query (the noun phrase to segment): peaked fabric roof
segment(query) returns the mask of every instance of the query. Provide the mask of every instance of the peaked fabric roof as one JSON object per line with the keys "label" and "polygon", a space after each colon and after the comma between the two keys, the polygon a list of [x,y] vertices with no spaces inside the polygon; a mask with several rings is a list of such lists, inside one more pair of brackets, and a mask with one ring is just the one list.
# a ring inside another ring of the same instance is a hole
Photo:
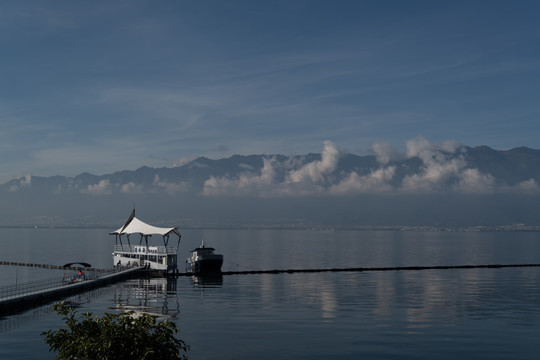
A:
{"label": "peaked fabric roof", "polygon": [[170,228],[166,228],[153,226],[146,223],[142,221],[135,217],[135,210],[133,210],[130,217],[122,227],[115,231],[110,233],[112,235],[117,235],[138,233],[144,235],[151,235],[156,234],[163,235],[167,235],[171,233],[175,233],[176,235],[181,236],[176,227]]}

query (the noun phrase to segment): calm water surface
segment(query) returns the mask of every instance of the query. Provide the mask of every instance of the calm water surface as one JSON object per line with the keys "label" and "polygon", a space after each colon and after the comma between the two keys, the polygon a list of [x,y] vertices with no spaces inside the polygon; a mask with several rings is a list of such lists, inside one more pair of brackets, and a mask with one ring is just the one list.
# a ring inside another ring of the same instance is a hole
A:
{"label": "calm water surface", "polygon": [[[165,279],[133,280],[77,296],[71,300],[80,304],[80,312],[90,311],[98,314],[124,310],[146,311],[175,320],[181,329],[180,335],[192,348],[188,355],[192,359],[315,359],[326,357],[349,359],[536,359],[540,348],[540,267],[522,268],[329,273],[310,273],[247,275],[232,275],[214,279],[183,277],[169,281]],[[185,258],[203,239],[226,256],[223,270],[296,269],[315,268],[540,263],[540,233],[498,233],[363,231],[282,231],[184,230],[179,258]],[[1,260],[53,264],[83,261],[98,267],[110,267],[113,237],[107,235],[108,229],[0,229]],[[62,321],[45,306],[0,320],[0,359],[54,359],[40,335],[41,331],[62,326]],[[58,271],[2,266],[0,274],[0,285],[63,275]]]}

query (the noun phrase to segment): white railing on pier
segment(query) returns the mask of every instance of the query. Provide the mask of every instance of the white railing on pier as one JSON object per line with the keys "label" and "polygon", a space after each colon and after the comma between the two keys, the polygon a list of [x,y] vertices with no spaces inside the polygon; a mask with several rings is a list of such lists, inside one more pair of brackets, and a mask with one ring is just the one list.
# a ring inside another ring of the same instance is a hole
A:
{"label": "white railing on pier", "polygon": [[[37,280],[22,283],[0,286],[0,302],[18,297],[41,293],[49,290],[53,290],[62,288],[87,281],[94,280],[100,277],[96,272],[92,271],[85,273],[80,278],[78,275],[72,276],[64,276],[64,278],[53,278]],[[114,272],[118,270],[112,268],[109,272]]]}

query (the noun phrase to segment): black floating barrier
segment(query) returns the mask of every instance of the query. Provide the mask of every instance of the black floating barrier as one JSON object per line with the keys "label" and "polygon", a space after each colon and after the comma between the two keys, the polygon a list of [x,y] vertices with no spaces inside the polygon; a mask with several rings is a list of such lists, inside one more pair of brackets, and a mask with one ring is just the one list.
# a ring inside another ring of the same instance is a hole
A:
{"label": "black floating barrier", "polygon": [[[367,267],[345,268],[326,268],[304,269],[283,269],[261,270],[231,271],[225,271],[221,272],[221,275],[244,275],[267,274],[281,274],[308,273],[331,272],[356,272],[407,271],[436,270],[467,269],[483,269],[515,268],[534,267],[540,267],[540,264],[484,264],[482,265],[454,265],[432,266],[412,266],[390,267]],[[177,273],[172,276],[192,276],[192,273]]]}

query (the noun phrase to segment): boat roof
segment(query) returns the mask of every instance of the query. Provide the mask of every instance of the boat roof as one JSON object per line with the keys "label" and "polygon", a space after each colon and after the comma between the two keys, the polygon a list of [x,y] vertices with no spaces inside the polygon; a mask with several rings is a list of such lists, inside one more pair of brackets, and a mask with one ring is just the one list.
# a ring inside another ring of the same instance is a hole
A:
{"label": "boat roof", "polygon": [[138,233],[144,235],[150,235],[157,234],[165,236],[171,233],[175,233],[176,235],[180,236],[180,234],[177,227],[168,228],[162,227],[157,227],[146,223],[135,217],[135,210],[133,210],[130,216],[126,222],[122,227],[117,230],[110,233],[112,235],[116,235],[131,234]]}
{"label": "boat roof", "polygon": [[199,247],[195,249],[190,252],[194,252],[200,250],[208,250],[215,251],[215,248],[209,247]]}

